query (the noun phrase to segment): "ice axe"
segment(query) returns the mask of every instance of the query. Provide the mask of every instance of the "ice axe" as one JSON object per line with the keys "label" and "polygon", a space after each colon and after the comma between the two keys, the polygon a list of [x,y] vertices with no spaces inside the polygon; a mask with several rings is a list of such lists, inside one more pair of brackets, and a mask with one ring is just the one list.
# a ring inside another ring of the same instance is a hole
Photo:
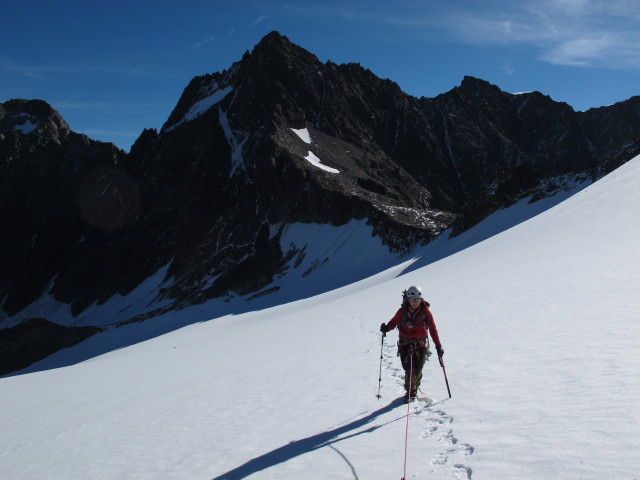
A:
{"label": "ice axe", "polygon": [[451,393],[447,377],[446,372],[445,366],[443,362],[442,355],[438,355],[439,361],[440,364],[443,370],[445,380],[449,396],[450,399],[451,397]]}
{"label": "ice axe", "polygon": [[379,400],[381,397],[380,393],[381,385],[381,377],[382,365],[383,355],[384,339],[386,335],[386,332],[382,332],[381,343],[380,363],[379,376],[379,384],[378,393],[376,396]]}

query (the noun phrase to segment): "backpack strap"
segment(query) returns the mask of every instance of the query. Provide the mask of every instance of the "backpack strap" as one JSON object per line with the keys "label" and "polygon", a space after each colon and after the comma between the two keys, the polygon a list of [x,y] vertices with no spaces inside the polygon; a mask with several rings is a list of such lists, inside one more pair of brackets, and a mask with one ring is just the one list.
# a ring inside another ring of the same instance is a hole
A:
{"label": "backpack strap", "polygon": [[[402,318],[401,325],[403,325],[410,321],[413,323],[415,321],[412,319],[410,319],[408,309],[403,304],[402,313]],[[428,326],[426,313],[423,310],[415,320],[421,322],[428,331]],[[423,299],[421,305],[424,309],[425,304],[424,300]]]}

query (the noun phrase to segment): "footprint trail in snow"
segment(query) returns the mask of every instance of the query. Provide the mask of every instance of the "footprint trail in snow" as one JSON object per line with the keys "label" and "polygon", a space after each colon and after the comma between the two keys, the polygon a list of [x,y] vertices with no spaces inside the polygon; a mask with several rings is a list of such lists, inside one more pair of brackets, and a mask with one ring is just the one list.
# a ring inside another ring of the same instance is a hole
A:
{"label": "footprint trail in snow", "polygon": [[[473,471],[469,465],[468,458],[474,451],[474,447],[469,444],[461,442],[455,435],[453,427],[454,418],[441,409],[434,405],[434,399],[421,395],[411,404],[409,433],[411,439],[416,437],[416,425],[419,432],[417,436],[420,442],[425,442],[419,447],[419,452],[430,452],[425,459],[424,465],[430,475],[436,474],[438,478],[450,478],[456,480],[471,480]],[[399,388],[399,393],[404,392],[404,371],[397,356],[397,345],[393,344],[384,344],[382,359],[383,370],[390,374]],[[426,368],[434,365],[427,363]]]}

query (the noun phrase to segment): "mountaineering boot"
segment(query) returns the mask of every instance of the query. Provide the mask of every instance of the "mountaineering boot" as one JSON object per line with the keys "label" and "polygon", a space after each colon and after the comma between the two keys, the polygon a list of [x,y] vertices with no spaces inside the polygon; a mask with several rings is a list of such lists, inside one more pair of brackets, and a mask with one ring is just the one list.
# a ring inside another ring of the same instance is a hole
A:
{"label": "mountaineering boot", "polygon": [[417,395],[417,391],[415,390],[410,391],[412,392],[407,391],[404,396],[404,399],[407,403],[414,400],[415,399]]}

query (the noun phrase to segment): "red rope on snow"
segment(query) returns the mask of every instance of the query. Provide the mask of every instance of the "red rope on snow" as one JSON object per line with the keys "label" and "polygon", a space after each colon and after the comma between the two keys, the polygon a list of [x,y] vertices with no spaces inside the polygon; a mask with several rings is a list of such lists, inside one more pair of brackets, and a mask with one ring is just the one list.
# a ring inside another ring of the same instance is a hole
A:
{"label": "red rope on snow", "polygon": [[409,384],[409,388],[407,392],[407,405],[406,426],[405,441],[404,464],[404,471],[403,476],[401,480],[406,480],[406,465],[407,461],[408,441],[408,435],[409,417],[411,401],[412,377],[412,372],[413,348],[409,352],[410,361]]}

